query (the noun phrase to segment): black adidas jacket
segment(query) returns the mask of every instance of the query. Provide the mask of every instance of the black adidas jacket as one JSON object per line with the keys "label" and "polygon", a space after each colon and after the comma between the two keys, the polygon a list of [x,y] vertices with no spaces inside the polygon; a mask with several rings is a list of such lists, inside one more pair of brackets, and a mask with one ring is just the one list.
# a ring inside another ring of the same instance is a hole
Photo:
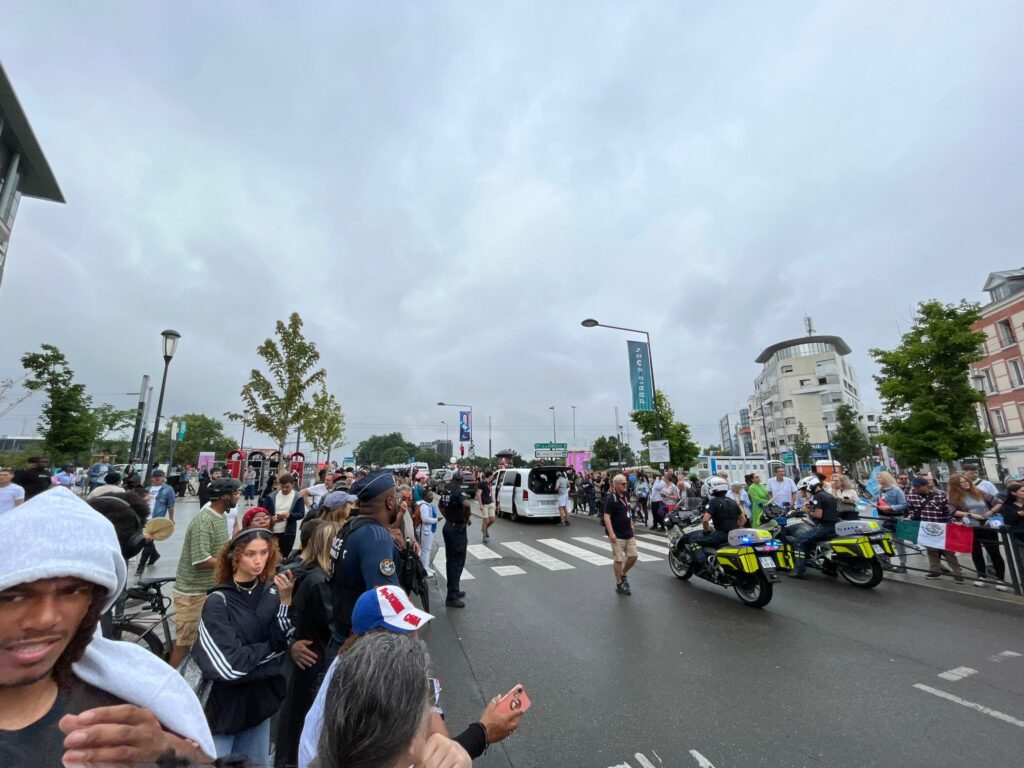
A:
{"label": "black adidas jacket", "polygon": [[281,673],[284,656],[292,629],[287,606],[281,606],[276,586],[270,582],[257,585],[251,596],[230,584],[221,584],[210,590],[203,609],[196,642],[191,651],[205,678],[214,682],[205,710],[213,734],[235,734],[260,723],[278,710],[286,692],[286,682]]}

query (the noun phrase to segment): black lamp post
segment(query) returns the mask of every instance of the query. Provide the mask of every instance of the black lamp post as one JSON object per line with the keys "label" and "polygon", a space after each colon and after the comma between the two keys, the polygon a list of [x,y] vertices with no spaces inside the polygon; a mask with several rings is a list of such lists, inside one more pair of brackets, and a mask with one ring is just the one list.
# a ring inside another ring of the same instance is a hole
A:
{"label": "black lamp post", "polygon": [[[440,401],[436,405],[443,407],[451,407],[468,408],[470,415],[470,450],[471,458],[475,458],[475,449],[473,437],[474,422],[473,415],[473,409],[472,405],[448,403]],[[447,432],[447,423],[446,425],[446,434]],[[461,434],[460,436],[460,444],[461,442]]]}
{"label": "black lamp post", "polygon": [[660,440],[662,434],[661,429],[660,414],[657,408],[656,396],[657,392],[654,377],[653,354],[651,346],[649,333],[647,331],[603,324],[591,317],[580,322],[582,326],[587,328],[600,327],[619,330],[627,332],[642,334],[645,336],[647,343],[651,373],[651,386],[656,422],[656,439]]}
{"label": "black lamp post", "polygon": [[152,447],[147,465],[144,483],[148,486],[157,454],[157,446],[160,430],[160,421],[168,373],[169,365],[175,353],[181,334],[174,330],[166,330],[162,332],[163,346],[164,369],[156,413],[152,442]]}
{"label": "black lamp post", "polygon": [[827,417],[823,417],[822,419],[826,433],[828,449],[828,454],[831,465],[833,477],[835,474],[835,462],[831,444],[831,437]]}

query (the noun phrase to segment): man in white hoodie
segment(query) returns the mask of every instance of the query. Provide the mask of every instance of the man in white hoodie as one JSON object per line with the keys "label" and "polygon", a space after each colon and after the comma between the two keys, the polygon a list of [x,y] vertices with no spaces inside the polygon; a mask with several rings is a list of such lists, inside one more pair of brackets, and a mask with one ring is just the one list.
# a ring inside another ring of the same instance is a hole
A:
{"label": "man in white hoodie", "polygon": [[0,563],[0,764],[6,768],[95,763],[146,763],[172,751],[196,763],[207,763],[214,752],[213,741],[200,703],[182,677],[160,659],[134,644],[106,640],[97,630],[99,615],[110,607],[126,586],[127,569],[112,523],[65,488],[53,488],[0,517],[0,540],[13,543]]}

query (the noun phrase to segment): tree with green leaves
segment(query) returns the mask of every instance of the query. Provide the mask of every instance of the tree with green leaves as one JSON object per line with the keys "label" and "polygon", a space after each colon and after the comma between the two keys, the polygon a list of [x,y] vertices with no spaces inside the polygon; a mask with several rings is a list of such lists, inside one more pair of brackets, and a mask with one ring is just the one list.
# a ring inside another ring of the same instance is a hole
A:
{"label": "tree with green leaves", "polygon": [[689,427],[684,423],[675,421],[674,412],[669,401],[662,391],[657,391],[655,395],[655,411],[647,412],[632,412],[631,419],[641,432],[645,443],[656,438],[657,413],[660,418],[662,429],[662,439],[668,441],[672,466],[685,470],[692,466],[699,453],[699,447],[693,442]]}
{"label": "tree with green leaves", "polygon": [[871,446],[859,425],[859,417],[856,411],[848,404],[841,404],[836,412],[836,426],[832,436],[832,442],[835,446],[834,453],[837,459],[848,467],[854,467],[858,461],[871,454]]}
{"label": "tree with green leaves", "polygon": [[793,448],[800,466],[812,464],[812,453],[813,451],[808,430],[802,422],[799,422]]}
{"label": "tree with green leaves", "polygon": [[719,456],[728,454],[728,451],[724,451],[720,445],[716,444],[712,444],[702,449],[701,455],[714,455]]}
{"label": "tree with green leaves", "polygon": [[591,453],[592,454],[591,463],[592,468],[596,470],[606,470],[611,464],[618,463],[621,449],[621,460],[627,465],[632,465],[635,461],[634,451],[624,442],[620,444],[619,438],[615,435],[598,437],[594,442]]}
{"label": "tree with green leaves", "polygon": [[398,431],[383,435],[372,435],[357,445],[355,454],[357,461],[361,464],[375,464],[380,465],[406,463],[408,457],[417,455],[417,446],[407,441]]}
{"label": "tree with green leaves", "polygon": [[87,458],[97,435],[98,427],[91,400],[82,384],[74,382],[74,373],[63,353],[55,345],[43,344],[41,352],[27,353],[22,356],[21,363],[27,374],[24,385],[30,392],[44,392],[47,398],[41,410],[39,425],[45,447],[53,460],[58,463],[67,459],[77,459]]}
{"label": "tree with green leaves", "polygon": [[988,445],[990,438],[979,429],[976,406],[984,401],[984,395],[971,386],[969,378],[971,365],[982,359],[981,345],[985,340],[985,334],[971,329],[981,317],[979,307],[973,303],[946,304],[933,300],[920,303],[912,326],[894,350],[871,349],[870,353],[880,366],[880,373],[875,376],[884,413],[880,438],[903,463],[918,464],[938,459],[949,463],[958,458],[979,455]]}
{"label": "tree with green leaves", "polygon": [[302,426],[302,433],[317,454],[317,464],[321,453],[326,454],[329,461],[331,451],[343,445],[345,422],[343,411],[334,396],[326,390],[326,386],[321,386],[320,390],[312,394],[312,400]]}
{"label": "tree with green leaves", "polygon": [[197,465],[199,452],[214,452],[219,460],[223,460],[228,452],[239,448],[237,440],[225,433],[223,421],[200,413],[187,413],[179,416],[172,416],[165,422],[158,439],[157,456],[163,461],[169,456],[171,437],[171,423],[185,421],[186,427],[184,439],[177,442],[175,448],[174,463],[180,466]]}
{"label": "tree with green leaves", "polygon": [[307,392],[317,384],[323,385],[326,379],[326,371],[318,366],[320,356],[315,344],[305,338],[302,331],[303,323],[299,314],[293,312],[286,323],[278,321],[275,328],[276,340],[268,338],[256,350],[266,365],[270,377],[255,368],[251,371],[249,380],[241,390],[244,420],[259,432],[272,437],[283,455],[285,443],[291,430],[302,425],[307,417],[310,405],[306,398]]}

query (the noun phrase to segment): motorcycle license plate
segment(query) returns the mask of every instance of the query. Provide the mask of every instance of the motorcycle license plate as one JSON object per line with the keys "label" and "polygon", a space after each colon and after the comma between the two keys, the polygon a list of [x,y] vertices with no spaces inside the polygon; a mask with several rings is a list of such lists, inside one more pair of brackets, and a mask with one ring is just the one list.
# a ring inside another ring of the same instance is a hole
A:
{"label": "motorcycle license plate", "polygon": [[774,569],[775,565],[774,561],[772,557],[759,557],[760,565],[761,563],[762,568],[769,569],[769,568]]}
{"label": "motorcycle license plate", "polygon": [[668,539],[670,544],[674,546],[682,535],[682,533],[678,526],[673,526],[670,530],[668,534]]}
{"label": "motorcycle license plate", "polygon": [[875,553],[878,554],[884,554],[885,552],[884,548],[881,545],[877,544],[873,544],[872,546]]}

